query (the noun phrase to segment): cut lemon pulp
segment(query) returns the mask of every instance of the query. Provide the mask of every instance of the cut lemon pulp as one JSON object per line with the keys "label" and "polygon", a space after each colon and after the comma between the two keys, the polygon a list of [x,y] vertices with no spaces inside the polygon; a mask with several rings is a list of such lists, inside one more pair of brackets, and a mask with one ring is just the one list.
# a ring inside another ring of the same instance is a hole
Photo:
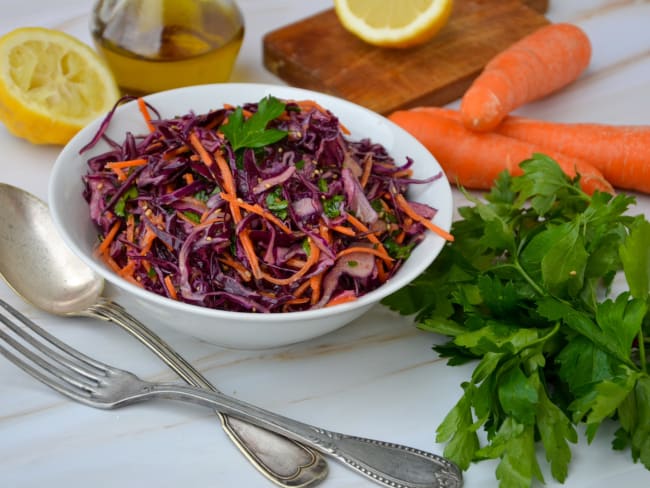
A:
{"label": "cut lemon pulp", "polygon": [[436,35],[447,22],[451,14],[453,0],[335,0],[335,10],[343,26],[349,31],[370,44],[386,47],[409,47],[424,43]]}
{"label": "cut lemon pulp", "polygon": [[46,144],[65,144],[83,127],[96,118],[110,110],[121,95],[112,74],[95,51],[78,39],[59,31],[36,27],[18,28],[0,37],[0,119],[10,132],[33,143]]}

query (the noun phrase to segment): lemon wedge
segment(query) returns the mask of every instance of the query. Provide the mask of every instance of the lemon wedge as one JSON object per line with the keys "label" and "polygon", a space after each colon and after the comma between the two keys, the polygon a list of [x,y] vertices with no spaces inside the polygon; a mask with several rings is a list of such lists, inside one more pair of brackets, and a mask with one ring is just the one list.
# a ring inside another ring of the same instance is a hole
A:
{"label": "lemon wedge", "polygon": [[379,46],[404,48],[422,44],[434,37],[447,22],[451,14],[453,4],[453,0],[335,0],[335,10],[340,21],[345,28],[368,43]]}
{"label": "lemon wedge", "polygon": [[111,109],[121,95],[112,74],[96,52],[77,38],[57,30],[37,27],[22,27],[0,37],[0,119],[12,134],[38,144],[65,144],[83,127],[96,118]]}

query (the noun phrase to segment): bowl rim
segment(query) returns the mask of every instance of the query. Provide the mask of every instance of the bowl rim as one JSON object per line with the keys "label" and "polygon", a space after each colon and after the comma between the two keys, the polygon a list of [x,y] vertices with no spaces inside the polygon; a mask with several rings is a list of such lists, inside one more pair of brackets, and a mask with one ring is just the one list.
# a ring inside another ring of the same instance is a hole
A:
{"label": "bowl rim", "polygon": [[[107,281],[136,297],[160,306],[172,308],[177,312],[198,315],[215,319],[234,319],[245,322],[264,321],[276,322],[318,319],[328,315],[335,315],[348,313],[356,309],[373,305],[405,286],[423,272],[438,256],[446,241],[438,235],[427,236],[417,247],[433,239],[426,260],[408,272],[402,268],[395,275],[379,287],[352,301],[328,307],[301,311],[262,313],[231,311],[201,306],[171,299],[137,286],[122,278],[99,261],[88,255],[70,235],[62,216],[65,209],[57,194],[70,153],[75,149],[77,157],[88,158],[84,156],[78,156],[78,147],[82,147],[94,134],[104,115],[82,128],[60,152],[53,166],[48,188],[48,197],[51,216],[57,230],[70,249],[93,270]],[[436,208],[436,224],[446,231],[450,231],[453,212],[453,196],[449,182],[435,157],[416,139],[406,131],[385,117],[369,109],[344,99],[320,92],[283,85],[235,82],[204,85],[196,85],[159,92],[142,97],[164,113],[161,101],[170,96],[179,96],[197,89],[218,92],[227,92],[231,90],[249,90],[254,93],[276,91],[278,98],[288,97],[283,92],[290,92],[296,100],[298,97],[315,99],[328,109],[328,103],[346,107],[351,110],[364,112],[370,118],[379,118],[391,131],[408,140],[410,145],[418,146],[430,156],[432,173],[440,172],[441,177],[428,184],[437,184],[436,190],[440,195],[444,205]],[[116,109],[116,113],[137,109],[135,99],[122,104]],[[332,107],[331,112],[337,116],[337,111]],[[254,101],[255,95],[251,95],[250,101]],[[215,99],[214,105],[220,101]]]}

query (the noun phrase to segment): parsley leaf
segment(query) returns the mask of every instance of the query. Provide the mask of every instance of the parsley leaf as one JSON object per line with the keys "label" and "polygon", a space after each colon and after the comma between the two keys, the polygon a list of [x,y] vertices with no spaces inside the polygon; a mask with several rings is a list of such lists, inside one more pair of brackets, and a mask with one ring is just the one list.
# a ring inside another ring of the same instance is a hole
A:
{"label": "parsley leaf", "polygon": [[234,151],[244,148],[260,148],[279,141],[285,137],[289,132],[274,128],[267,129],[268,123],[280,116],[285,111],[285,104],[276,98],[268,95],[259,102],[255,113],[245,120],[242,107],[238,107],[229,115],[228,122],[220,127],[222,131],[230,143]]}
{"label": "parsley leaf", "polygon": [[122,195],[115,204],[114,209],[115,214],[120,217],[126,217],[126,206],[128,201],[132,199],[137,198],[139,194],[138,190],[136,186],[132,186],[127,190]]}
{"label": "parsley leaf", "polygon": [[341,204],[346,198],[342,195],[334,195],[333,197],[324,199],[322,202],[323,206],[323,210],[325,214],[328,218],[335,218],[341,215]]}
{"label": "parsley leaf", "polygon": [[268,209],[279,218],[282,220],[286,219],[288,215],[288,208],[289,202],[283,198],[282,189],[281,187],[277,187],[275,190],[267,194],[266,199],[266,204]]}

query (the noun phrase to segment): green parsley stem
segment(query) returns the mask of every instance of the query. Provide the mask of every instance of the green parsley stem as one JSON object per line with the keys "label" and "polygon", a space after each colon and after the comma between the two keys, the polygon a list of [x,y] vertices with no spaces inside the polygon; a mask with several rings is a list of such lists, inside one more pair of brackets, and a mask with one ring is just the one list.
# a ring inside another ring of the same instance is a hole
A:
{"label": "green parsley stem", "polygon": [[646,353],[645,346],[645,342],[646,340],[644,336],[642,331],[639,331],[638,340],[639,353],[640,361],[640,365],[643,372],[644,373],[648,374]]}
{"label": "green parsley stem", "polygon": [[493,269],[504,268],[511,268],[517,271],[534,290],[538,294],[542,297],[549,294],[541,288],[526,272],[520,264],[515,256],[512,263],[506,263],[499,265],[493,266]]}

